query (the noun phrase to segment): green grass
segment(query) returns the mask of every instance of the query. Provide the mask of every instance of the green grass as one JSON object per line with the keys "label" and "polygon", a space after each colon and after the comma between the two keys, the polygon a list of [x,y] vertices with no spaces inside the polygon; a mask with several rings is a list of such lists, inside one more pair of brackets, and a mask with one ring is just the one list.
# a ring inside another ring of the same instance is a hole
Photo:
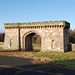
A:
{"label": "green grass", "polygon": [[40,50],[41,48],[41,44],[32,43],[34,44],[32,44],[34,51],[35,49]]}
{"label": "green grass", "polygon": [[[74,67],[75,69],[75,52],[74,51],[70,51],[70,52],[63,53],[59,52],[36,52],[38,53],[34,52],[32,55],[32,56],[40,58],[44,58],[46,61],[50,61],[56,64],[59,64],[64,65],[70,67]],[[41,44],[37,44],[33,43],[33,49],[41,49]]]}
{"label": "green grass", "polygon": [[[54,62],[52,63],[64,65],[70,67],[74,67],[75,69],[75,51],[71,51],[69,52],[64,53],[58,52],[35,52],[31,55],[34,57],[37,57],[41,59],[42,58],[46,60],[47,61]],[[34,47],[32,48],[39,49],[41,48],[41,45],[39,44],[33,44]]]}
{"label": "green grass", "polygon": [[[70,67],[74,67],[75,69],[75,51],[72,51],[64,53],[58,52],[33,52],[33,54],[31,56],[39,58],[42,58],[46,60],[47,61],[49,61],[53,63],[58,64],[64,65]],[[37,50],[41,49],[41,44],[37,44],[33,43],[33,49],[39,49]],[[10,52],[15,51],[19,51],[17,50],[13,50],[9,49],[7,50],[0,47],[0,52],[5,52],[5,51],[7,52],[12,51]]]}
{"label": "green grass", "polygon": [[0,48],[0,52],[9,52],[18,51],[20,50],[10,49],[3,49],[1,46]]}

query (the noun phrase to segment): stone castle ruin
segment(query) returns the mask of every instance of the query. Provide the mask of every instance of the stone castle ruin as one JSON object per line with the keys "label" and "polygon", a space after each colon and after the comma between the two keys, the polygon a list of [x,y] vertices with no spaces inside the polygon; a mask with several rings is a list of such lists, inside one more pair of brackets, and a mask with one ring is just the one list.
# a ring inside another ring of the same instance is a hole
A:
{"label": "stone castle ruin", "polygon": [[53,21],[55,22],[51,21],[48,22],[46,21],[42,22],[36,22],[38,23],[34,22],[30,23],[31,22],[27,23],[6,23],[4,24],[5,30],[5,36],[4,49],[19,49],[23,51],[32,50],[32,36],[36,34],[38,34],[41,38],[41,51],[52,51],[63,52],[68,51],[69,37],[69,30],[68,30],[70,27],[70,23],[69,23],[65,21],[61,21],[57,22],[59,21]]}

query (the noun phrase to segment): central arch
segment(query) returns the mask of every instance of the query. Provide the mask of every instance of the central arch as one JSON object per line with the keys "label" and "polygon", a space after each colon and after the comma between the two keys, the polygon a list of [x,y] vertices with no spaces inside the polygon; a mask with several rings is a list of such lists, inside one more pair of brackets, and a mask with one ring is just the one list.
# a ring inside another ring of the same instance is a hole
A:
{"label": "central arch", "polygon": [[[41,38],[41,43],[42,43],[42,36],[38,33],[35,31],[31,31],[27,32],[25,35],[24,33],[23,40],[23,50],[26,51],[33,51],[32,41],[32,37],[36,34],[38,34]],[[42,44],[41,44],[41,45],[42,45]]]}

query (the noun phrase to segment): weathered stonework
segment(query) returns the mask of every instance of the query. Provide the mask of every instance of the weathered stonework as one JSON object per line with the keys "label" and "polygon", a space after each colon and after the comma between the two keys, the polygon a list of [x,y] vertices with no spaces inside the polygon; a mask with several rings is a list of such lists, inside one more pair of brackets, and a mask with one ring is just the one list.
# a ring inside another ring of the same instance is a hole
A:
{"label": "weathered stonework", "polygon": [[69,23],[65,21],[61,21],[57,22],[59,21],[53,21],[55,22],[51,21],[50,21],[48,22],[46,21],[41,23],[39,22],[36,23],[36,22],[29,23],[31,22],[27,23],[6,23],[4,24],[5,30],[5,37],[4,48],[7,49],[20,49],[24,51],[27,50],[31,50],[32,48],[32,39],[31,39],[34,34],[37,33],[39,36],[40,34],[41,40],[41,51],[52,51],[63,52],[68,51],[69,38],[69,34],[68,30],[70,26],[70,23]]}

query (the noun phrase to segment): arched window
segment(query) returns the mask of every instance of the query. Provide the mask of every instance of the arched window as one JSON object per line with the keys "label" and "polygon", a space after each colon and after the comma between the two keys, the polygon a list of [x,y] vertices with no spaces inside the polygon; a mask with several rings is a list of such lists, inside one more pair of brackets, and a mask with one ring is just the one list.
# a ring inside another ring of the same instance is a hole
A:
{"label": "arched window", "polygon": [[12,39],[10,39],[10,46],[12,46]]}
{"label": "arched window", "polygon": [[56,47],[54,47],[55,40],[52,40],[52,49]]}

